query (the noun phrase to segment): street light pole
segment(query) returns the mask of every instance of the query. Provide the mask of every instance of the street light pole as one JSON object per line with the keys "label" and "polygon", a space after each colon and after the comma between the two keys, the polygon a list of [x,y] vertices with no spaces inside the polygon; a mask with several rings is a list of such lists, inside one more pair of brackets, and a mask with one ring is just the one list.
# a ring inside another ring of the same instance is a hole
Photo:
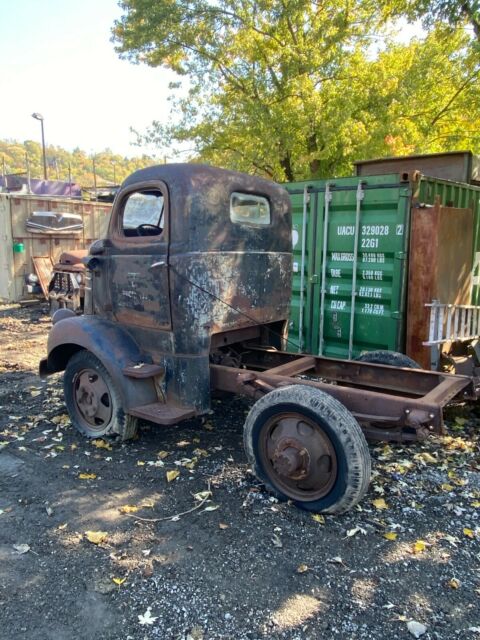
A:
{"label": "street light pole", "polygon": [[45,182],[48,179],[47,174],[46,151],[45,145],[44,128],[44,120],[43,116],[39,113],[36,112],[32,114],[33,118],[40,121],[41,125],[42,148],[43,158],[43,162],[44,178]]}

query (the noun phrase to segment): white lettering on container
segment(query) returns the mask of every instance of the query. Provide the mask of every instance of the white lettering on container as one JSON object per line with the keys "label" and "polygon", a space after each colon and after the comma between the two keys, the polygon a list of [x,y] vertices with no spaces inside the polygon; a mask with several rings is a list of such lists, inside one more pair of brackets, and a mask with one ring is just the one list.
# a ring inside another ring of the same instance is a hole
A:
{"label": "white lettering on container", "polygon": [[382,304],[365,303],[362,309],[362,313],[372,315],[384,315],[385,310],[383,304]]}
{"label": "white lettering on container", "polygon": [[368,236],[389,236],[389,225],[379,225],[362,225],[361,235]]}
{"label": "white lettering on container", "polygon": [[383,272],[379,270],[362,270],[362,278],[365,280],[375,280],[379,281],[383,280]]}
{"label": "white lettering on container", "polygon": [[332,259],[333,261],[346,262],[353,262],[354,258],[354,257],[353,253],[341,252],[333,252],[332,255]]}
{"label": "white lettering on container", "polygon": [[330,307],[331,309],[340,310],[345,310],[346,306],[346,301],[338,300],[332,300],[330,303]]}
{"label": "white lettering on container", "polygon": [[383,253],[362,253],[362,260],[363,262],[372,263],[385,263],[385,254]]}
{"label": "white lettering on container", "polygon": [[341,278],[341,269],[335,268],[331,268],[330,271],[331,277],[337,278]]}
{"label": "white lettering on container", "polygon": [[361,241],[361,248],[378,248],[379,241],[378,238],[362,238]]}
{"label": "white lettering on container", "polygon": [[353,225],[341,225],[337,227],[337,235],[340,236],[351,236],[355,235],[355,226]]}
{"label": "white lettering on container", "polygon": [[335,295],[337,295],[339,292],[339,285],[330,285],[330,291],[329,289],[330,294]]}
{"label": "white lettering on container", "polygon": [[359,297],[377,298],[381,298],[382,296],[382,289],[378,287],[373,287],[361,286],[359,289]]}

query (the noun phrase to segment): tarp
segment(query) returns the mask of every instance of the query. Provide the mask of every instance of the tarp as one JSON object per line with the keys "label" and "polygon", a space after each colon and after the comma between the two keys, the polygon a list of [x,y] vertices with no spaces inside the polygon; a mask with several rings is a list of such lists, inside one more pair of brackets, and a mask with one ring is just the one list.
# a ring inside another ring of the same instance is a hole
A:
{"label": "tarp", "polygon": [[[81,198],[81,188],[79,184],[64,182],[65,181],[30,179],[30,188],[32,194],[39,195],[67,197]],[[10,191],[21,191],[28,194],[28,181],[27,176],[15,174],[13,175],[6,175],[5,179],[0,175],[0,186],[5,187]]]}

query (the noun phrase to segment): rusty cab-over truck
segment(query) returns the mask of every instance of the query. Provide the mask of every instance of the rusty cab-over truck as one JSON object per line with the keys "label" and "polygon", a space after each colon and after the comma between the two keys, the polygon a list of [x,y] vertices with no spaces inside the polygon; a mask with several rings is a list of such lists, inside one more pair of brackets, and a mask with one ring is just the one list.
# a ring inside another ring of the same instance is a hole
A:
{"label": "rusty cab-over truck", "polygon": [[94,242],[86,259],[85,315],[76,317],[68,308],[57,311],[49,338],[48,355],[39,365],[42,376],[64,370],[64,393],[72,424],[89,438],[119,434],[124,440],[133,437],[139,418],[165,426],[209,412],[211,391],[218,390],[247,395],[255,399],[244,426],[245,451],[256,475],[276,495],[308,510],[332,513],[348,510],[364,496],[370,480],[370,458],[364,434],[377,439],[413,440],[443,429],[442,407],[455,397],[476,397],[470,378],[373,364],[329,359],[284,351],[291,289],[291,215],[289,195],[282,187],[263,179],[201,165],[175,164],[139,170],[125,181],[115,199],[107,238]]}

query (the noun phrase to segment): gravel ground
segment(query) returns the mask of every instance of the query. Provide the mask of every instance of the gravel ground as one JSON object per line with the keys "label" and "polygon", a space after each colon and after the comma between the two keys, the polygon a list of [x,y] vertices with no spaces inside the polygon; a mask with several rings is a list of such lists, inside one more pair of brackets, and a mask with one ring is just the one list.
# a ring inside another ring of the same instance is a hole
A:
{"label": "gravel ground", "polygon": [[423,640],[479,639],[480,635],[480,409],[459,406],[448,413],[449,436],[407,446],[380,444],[372,447],[373,475],[370,492],[356,510],[341,516],[315,516],[274,500],[250,473],[242,448],[242,426],[249,404],[238,397],[214,402],[212,415],[173,427],[156,427],[145,423],[137,440],[126,444],[85,440],[70,426],[64,405],[60,375],[42,382],[35,374],[38,361],[44,352],[49,321],[45,308],[0,307],[0,638],[69,639],[265,639],[409,639],[420,633]]}

